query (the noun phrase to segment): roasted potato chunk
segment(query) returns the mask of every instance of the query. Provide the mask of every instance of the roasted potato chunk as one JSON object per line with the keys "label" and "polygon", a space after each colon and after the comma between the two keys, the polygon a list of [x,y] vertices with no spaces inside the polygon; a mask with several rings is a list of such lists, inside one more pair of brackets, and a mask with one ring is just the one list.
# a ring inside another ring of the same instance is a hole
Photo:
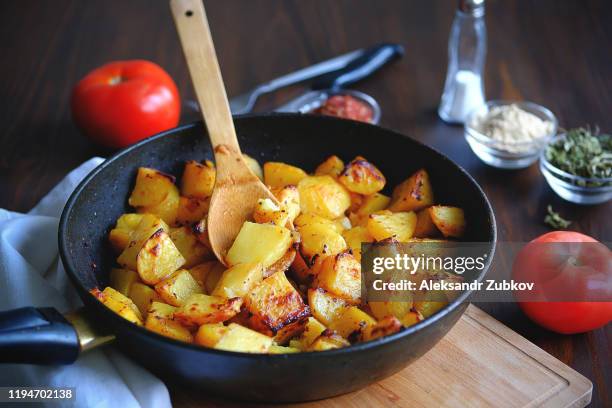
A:
{"label": "roasted potato chunk", "polygon": [[216,176],[216,171],[213,163],[207,160],[203,163],[199,163],[195,161],[190,161],[186,163],[181,181],[181,196],[192,197],[201,199],[205,199],[211,196],[215,182]]}
{"label": "roasted potato chunk", "polygon": [[201,325],[209,323],[217,323],[225,321],[236,315],[240,310],[242,303],[242,298],[234,298],[228,299],[217,296],[211,296],[203,294],[192,294],[174,314],[174,319],[188,326]]}
{"label": "roasted potato chunk", "polygon": [[377,323],[375,319],[354,305],[345,310],[338,318],[333,321],[329,328],[335,331],[343,337],[352,342],[358,341],[362,339],[367,329]]}
{"label": "roasted potato chunk", "polygon": [[110,287],[107,287],[102,291],[96,288],[93,289],[89,292],[93,295],[107,307],[122,317],[129,321],[138,325],[143,325],[143,319],[139,310],[132,300],[114,289]]}
{"label": "roasted potato chunk", "polygon": [[277,162],[266,162],[263,167],[264,183],[272,188],[281,188],[290,185],[297,185],[303,178],[307,177],[307,173],[299,168],[285,163]]}
{"label": "roasted potato chunk", "polygon": [[149,284],[155,284],[180,268],[185,263],[185,259],[178,250],[166,232],[160,229],[156,232],[143,244],[142,248],[138,253],[136,261],[136,268],[142,281]]}
{"label": "roasted potato chunk", "polygon": [[242,263],[229,268],[223,272],[215,288],[211,294],[214,296],[218,296],[227,298],[242,297],[246,295],[253,287],[262,282],[263,278],[263,266],[259,263]]}
{"label": "roasted potato chunk", "polygon": [[252,330],[235,323],[232,323],[227,326],[227,330],[222,336],[220,340],[215,344],[214,348],[229,351],[253,353],[267,353],[273,345],[273,339],[265,335]]}
{"label": "roasted potato chunk", "polygon": [[344,231],[342,235],[346,242],[348,247],[357,261],[361,261],[361,249],[362,243],[367,243],[375,241],[368,231],[366,227],[361,226],[357,226],[345,231]]}
{"label": "roasted potato chunk", "polygon": [[196,223],[205,218],[208,212],[210,203],[210,198],[202,199],[191,197],[185,197],[181,196],[179,199],[176,220],[177,225],[190,225]]}
{"label": "roasted potato chunk", "polygon": [[295,185],[289,185],[284,187],[272,189],[272,192],[279,202],[282,209],[286,210],[289,216],[289,222],[293,222],[300,213],[301,210],[300,205],[300,198],[298,190]]}
{"label": "roasted potato chunk", "polygon": [[406,242],[413,236],[416,225],[417,218],[415,212],[402,212],[392,213],[388,211],[382,211],[370,215],[367,224],[367,229],[370,234],[375,240],[380,241],[389,238],[393,238],[400,242]]}
{"label": "roasted potato chunk", "polygon": [[377,338],[386,336],[398,332],[403,328],[402,324],[399,319],[394,316],[387,316],[375,324],[366,326],[362,337],[364,341],[369,341]]}
{"label": "roasted potato chunk", "polygon": [[110,274],[110,286],[122,294],[128,296],[131,287],[133,283],[139,280],[138,274],[134,271],[127,269],[112,268]]}
{"label": "roasted potato chunk", "polygon": [[340,175],[345,166],[343,161],[336,155],[333,155],[329,157],[318,166],[315,171],[315,175],[329,175],[336,178]]}
{"label": "roasted potato chunk", "polygon": [[325,218],[315,214],[309,213],[302,213],[296,218],[294,222],[294,226],[299,229],[305,226],[315,224],[322,224],[333,229],[336,233],[342,234],[345,229],[343,223],[342,219],[337,219],[333,220]]}
{"label": "roasted potato chunk", "polygon": [[360,302],[361,296],[361,265],[349,252],[344,252],[333,256],[327,257],[323,262],[320,267],[314,281],[314,286],[322,288],[344,299],[349,303],[356,304]]}
{"label": "roasted potato chunk", "polygon": [[375,193],[365,197],[362,202],[356,213],[360,216],[367,216],[373,213],[386,209],[390,202],[391,198],[387,196],[380,193]]}
{"label": "roasted potato chunk", "polygon": [[170,338],[189,343],[193,342],[193,337],[189,330],[177,322],[173,320],[173,315],[177,308],[160,302],[153,302],[150,306],[145,324],[146,328],[157,333]]}
{"label": "roasted potato chunk", "polygon": [[170,228],[169,235],[172,241],[185,260],[185,264],[181,265],[185,268],[189,268],[206,260],[214,258],[214,256],[211,251],[198,240],[196,235],[190,227],[184,226],[182,227],[174,228]]}
{"label": "roasted potato chunk", "polygon": [[177,217],[180,199],[178,189],[176,186],[172,185],[168,188],[167,194],[161,202],[157,204],[149,206],[140,206],[136,207],[138,212],[144,214],[153,214],[158,216],[168,224],[170,225],[174,225]]}
{"label": "roasted potato chunk", "polygon": [[180,306],[184,304],[186,300],[194,294],[203,293],[203,289],[196,281],[188,270],[182,269],[175,272],[165,279],[155,285],[155,290],[166,303],[175,306]]}
{"label": "roasted potato chunk", "polygon": [[128,200],[129,205],[136,207],[151,207],[160,204],[166,197],[169,191],[173,191],[177,188],[174,184],[175,178],[172,176],[151,168],[139,167],[137,174],[135,186]]}
{"label": "roasted potato chunk", "polygon": [[127,247],[130,242],[130,238],[132,233],[138,226],[144,215],[140,214],[129,213],[127,214],[123,214],[117,221],[115,228],[112,229],[109,234],[109,241],[116,252],[121,253]]}
{"label": "roasted potato chunk", "polygon": [[308,302],[313,316],[320,322],[326,326],[328,326],[343,313],[345,309],[349,307],[348,303],[345,300],[330,293],[321,288],[308,290]]}
{"label": "roasted potato chunk", "polygon": [[252,315],[252,319],[253,327],[260,331],[274,334],[284,327],[292,323],[310,315],[310,311],[307,305],[305,305],[300,295],[287,279],[285,273],[279,272],[263,280],[261,284],[251,289],[245,298],[245,307]]}
{"label": "roasted potato chunk", "polygon": [[445,237],[451,237],[458,238],[462,237],[465,231],[466,222],[465,221],[464,211],[460,208],[447,206],[433,206],[428,209],[428,211],[432,221]]}
{"label": "roasted potato chunk", "polygon": [[298,189],[300,197],[300,204],[302,212],[307,213],[312,213],[328,219],[335,219],[343,215],[349,207],[351,203],[350,197],[346,189],[333,178],[330,176],[326,175],[324,176],[309,176],[302,179],[298,184]]}
{"label": "roasted potato chunk", "polygon": [[420,169],[409,178],[397,186],[394,190],[392,196],[392,201],[387,209],[395,212],[416,211],[432,205],[434,201],[433,191],[430,182],[428,173],[424,169]]}
{"label": "roasted potato chunk", "polygon": [[297,348],[304,351],[308,349],[312,344],[326,329],[326,327],[313,317],[309,317],[306,322],[304,330],[300,335],[290,342],[290,346]]}
{"label": "roasted potato chunk", "polygon": [[369,307],[376,319],[381,320],[388,316],[394,316],[400,319],[408,313],[409,313],[413,305],[412,301],[401,302],[391,301],[370,301],[368,303]]}
{"label": "roasted potato chunk", "polygon": [[155,301],[160,302],[161,298],[154,289],[145,284],[138,282],[134,282],[131,286],[129,293],[129,297],[134,303],[138,308],[143,316],[146,316],[151,305]]}
{"label": "roasted potato chunk", "polygon": [[253,217],[256,222],[261,224],[270,223],[280,226],[287,226],[289,219],[289,215],[288,211],[275,203],[269,198],[259,199],[254,210]]}
{"label": "roasted potato chunk", "polygon": [[201,345],[207,347],[213,348],[228,330],[228,328],[221,323],[212,323],[206,324],[200,326],[196,334],[194,339],[196,343]]}
{"label": "roasted potato chunk", "polygon": [[425,208],[417,212],[417,221],[414,233],[414,237],[419,238],[433,237],[439,235],[439,232],[432,220],[429,212],[429,208]]}
{"label": "roasted potato chunk", "polygon": [[160,230],[168,231],[169,229],[166,223],[157,216],[150,214],[143,214],[136,228],[131,231],[129,239],[129,243],[121,253],[117,259],[118,264],[125,268],[133,270],[137,270],[137,257],[143,246],[143,245],[149,238]]}
{"label": "roasted potato chunk", "polygon": [[280,259],[286,252],[289,248],[292,242],[291,234],[288,229],[280,226],[268,224],[258,224],[250,222],[245,222],[242,227],[227,254],[226,259],[229,265],[235,265],[241,263],[261,263],[264,267],[268,267]]}
{"label": "roasted potato chunk", "polygon": [[331,330],[325,330],[312,344],[309,349],[309,351],[322,351],[340,348],[349,346],[351,344],[338,334]]}
{"label": "roasted potato chunk", "polygon": [[385,177],[383,175],[373,164],[362,158],[357,158],[347,164],[339,176],[338,181],[344,185],[349,191],[360,194],[369,195],[376,193],[384,188],[386,181]]}
{"label": "roasted potato chunk", "polygon": [[307,224],[298,228],[301,238],[301,243],[300,248],[302,253],[306,258],[308,262],[312,263],[313,258],[331,256],[339,253],[343,251],[347,248],[346,242],[335,226],[327,224],[314,223],[316,224]]}
{"label": "roasted potato chunk", "polygon": [[259,179],[263,181],[264,180],[263,171],[258,161],[246,154],[242,154],[244,160],[249,168]]}

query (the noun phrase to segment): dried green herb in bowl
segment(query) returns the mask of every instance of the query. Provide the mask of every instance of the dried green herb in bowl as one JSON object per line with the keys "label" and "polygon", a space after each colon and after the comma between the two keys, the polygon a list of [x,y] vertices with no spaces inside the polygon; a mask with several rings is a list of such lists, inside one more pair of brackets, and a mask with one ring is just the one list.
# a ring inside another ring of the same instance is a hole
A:
{"label": "dried green herb in bowl", "polygon": [[[566,132],[565,137],[558,139],[549,145],[545,152],[545,157],[552,165],[561,170],[572,175],[584,178],[594,179],[606,179],[612,177],[612,136],[607,134],[599,134],[598,128],[594,131],[587,127],[582,127],[569,130]],[[607,182],[575,180],[575,184],[586,187],[597,187],[608,183]]]}

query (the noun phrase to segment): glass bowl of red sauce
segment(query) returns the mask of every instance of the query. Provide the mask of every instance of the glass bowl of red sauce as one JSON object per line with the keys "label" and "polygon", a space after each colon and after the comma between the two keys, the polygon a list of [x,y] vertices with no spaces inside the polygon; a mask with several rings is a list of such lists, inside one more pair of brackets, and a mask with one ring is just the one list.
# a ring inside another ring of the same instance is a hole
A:
{"label": "glass bowl of red sauce", "polygon": [[300,101],[300,106],[296,109],[302,113],[318,114],[343,118],[374,124],[379,124],[381,113],[380,107],[374,98],[362,92],[351,90],[339,90],[341,91],[329,92],[324,91],[319,93],[313,92],[306,94],[304,99]]}

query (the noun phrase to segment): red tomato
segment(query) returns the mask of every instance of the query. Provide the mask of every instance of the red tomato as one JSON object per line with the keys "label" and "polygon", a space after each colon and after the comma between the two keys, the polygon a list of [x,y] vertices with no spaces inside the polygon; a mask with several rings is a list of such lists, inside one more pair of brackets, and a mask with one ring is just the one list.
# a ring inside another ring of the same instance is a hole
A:
{"label": "red tomato", "polygon": [[[612,320],[612,298],[610,294],[612,278],[612,255],[607,247],[591,237],[579,233],[566,231],[555,231],[543,235],[528,243],[518,254],[513,267],[513,279],[522,282],[535,282],[537,290],[530,293],[517,294],[519,305],[526,315],[541,326],[558,333],[569,334],[585,332],[604,326]],[[542,301],[545,299],[567,299],[573,301]]]}
{"label": "red tomato", "polygon": [[157,64],[142,60],[111,62],[92,71],[79,81],[73,90],[71,104],[73,118],[80,129],[96,142],[107,147],[116,148],[125,147],[145,138],[174,127],[178,124],[180,112],[180,100],[176,85],[170,76]]}

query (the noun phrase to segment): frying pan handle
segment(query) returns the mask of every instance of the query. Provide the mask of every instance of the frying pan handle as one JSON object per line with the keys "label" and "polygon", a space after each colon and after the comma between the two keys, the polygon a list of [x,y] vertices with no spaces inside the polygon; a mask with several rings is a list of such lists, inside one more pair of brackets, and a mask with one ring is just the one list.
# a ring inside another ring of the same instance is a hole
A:
{"label": "frying pan handle", "polygon": [[329,89],[335,90],[354,83],[370,75],[390,61],[404,55],[404,48],[398,44],[382,44],[364,52],[364,54],[353,61],[343,68],[331,72],[323,75],[313,84],[312,89],[316,90]]}
{"label": "frying pan handle", "polygon": [[27,307],[0,312],[0,363],[55,364],[70,364],[77,359],[80,349],[79,339],[76,330],[68,320],[54,308],[42,308]]}

